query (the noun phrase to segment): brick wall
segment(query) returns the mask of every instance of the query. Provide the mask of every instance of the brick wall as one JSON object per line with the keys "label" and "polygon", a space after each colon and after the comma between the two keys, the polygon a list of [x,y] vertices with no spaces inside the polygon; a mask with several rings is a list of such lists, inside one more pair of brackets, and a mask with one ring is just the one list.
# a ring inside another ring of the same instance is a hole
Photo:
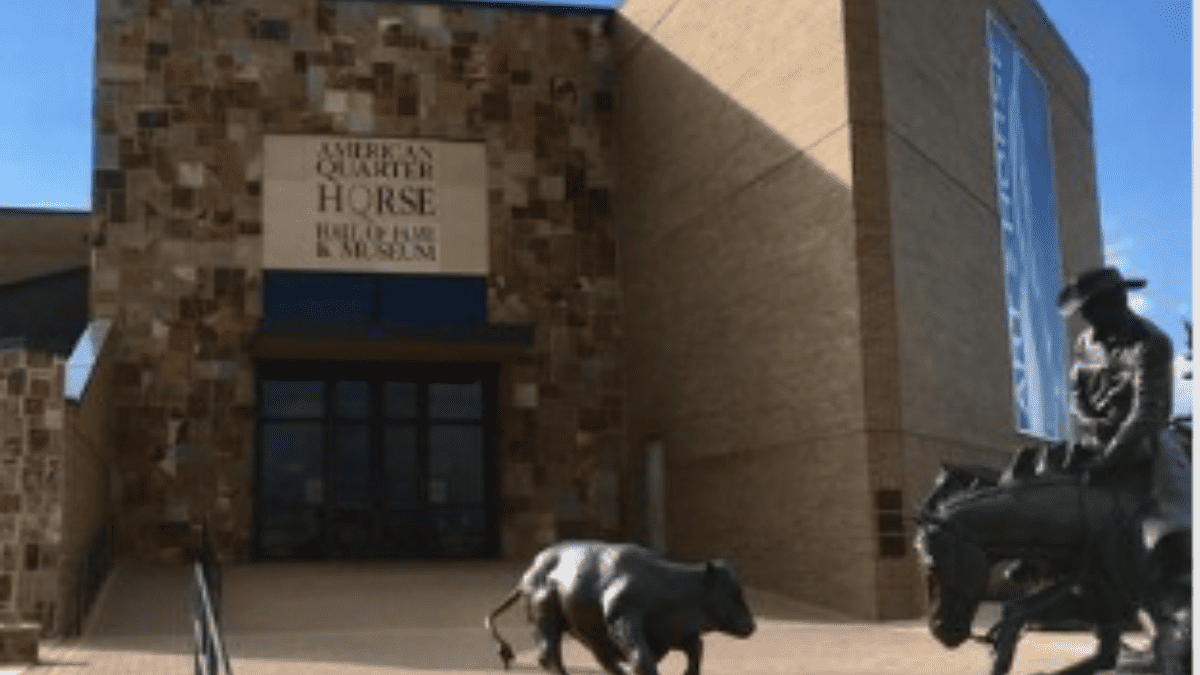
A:
{"label": "brick wall", "polygon": [[[872,1],[847,3],[853,57],[864,65],[851,71],[857,97],[850,97],[856,137],[856,166],[862,167],[859,231],[875,231],[886,244],[860,254],[863,295],[888,299],[888,320],[868,323],[874,338],[868,341],[868,424],[874,431],[869,451],[872,489],[899,490],[906,509],[926,492],[943,459],[1004,467],[1015,448],[1025,442],[1015,428],[1002,244],[997,201],[985,19],[988,9],[1010,24],[1021,48],[1047,80],[1063,278],[1102,261],[1092,144],[1088,80],[1035,2],[1022,0],[927,1],[904,5]],[[910,616],[923,607],[924,593],[913,555],[905,559],[879,559],[877,573],[881,616]]]}
{"label": "brick wall", "polygon": [[[1015,432],[999,226],[997,219],[984,28],[985,2],[772,1],[631,0],[620,9],[617,34],[620,245],[629,342],[631,448],[661,434],[665,448],[669,548],[691,558],[725,552],[744,565],[747,579],[869,618],[915,616],[924,602],[905,523],[912,502],[927,490],[939,460],[961,457],[1000,467],[1022,439]],[[996,1],[1049,81],[1065,275],[1100,260],[1087,79],[1033,1]],[[642,458],[633,453],[629,483],[637,486]]]}
{"label": "brick wall", "polygon": [[80,606],[80,564],[94,542],[99,528],[112,523],[111,474],[113,464],[112,419],[116,409],[110,405],[114,336],[110,335],[95,361],[82,401],[67,404],[65,438],[66,449],[65,466],[66,492],[62,504],[63,518],[59,568],[62,612],[58,628],[62,631],[82,626],[78,622],[84,620],[87,607]]}
{"label": "brick wall", "polygon": [[594,531],[615,529],[605,513],[621,441],[620,307],[609,200],[612,102],[608,41],[601,16],[419,4],[257,0],[198,4],[148,0],[98,2],[94,230],[105,242],[95,250],[91,296],[95,316],[115,318],[122,332],[113,375],[121,543],[148,556],[178,549],[175,532],[207,518],[221,553],[238,557],[247,551],[252,502],[250,475],[254,405],[252,362],[244,351],[261,315],[261,138],[268,133],[355,134],[482,141],[487,148],[491,251],[487,320],[534,326],[535,344],[511,363],[501,392],[506,548],[528,549],[559,530],[558,524],[592,520]]}
{"label": "brick wall", "polygon": [[[639,448],[650,435],[661,434],[665,456],[666,538],[670,554],[684,558],[728,557],[749,583],[864,616],[873,615],[873,538],[862,433],[863,377],[842,13],[840,2],[652,2],[626,2],[617,21],[619,102],[621,254],[629,343],[630,402],[629,444]],[[632,464],[631,482],[645,470],[639,459]]]}

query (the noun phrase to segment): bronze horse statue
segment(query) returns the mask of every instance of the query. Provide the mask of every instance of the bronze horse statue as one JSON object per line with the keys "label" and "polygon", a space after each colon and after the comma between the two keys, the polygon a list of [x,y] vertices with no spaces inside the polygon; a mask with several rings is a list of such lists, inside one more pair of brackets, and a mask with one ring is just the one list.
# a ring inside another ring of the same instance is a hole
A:
{"label": "bronze horse statue", "polygon": [[988,588],[990,565],[1003,560],[1029,561],[1044,566],[1055,582],[1036,592],[1005,604],[1002,620],[985,636],[975,637],[993,644],[993,675],[1004,675],[1011,667],[1016,643],[1025,622],[1050,616],[1079,618],[1094,625],[1099,642],[1095,655],[1061,672],[1070,675],[1086,675],[1115,666],[1120,652],[1120,636],[1134,606],[1146,610],[1155,625],[1154,658],[1163,675],[1180,675],[1190,671],[1190,570],[1164,573],[1162,565],[1142,552],[1133,529],[1126,525],[1117,497],[1096,491],[1076,491],[1077,499],[1065,499],[1056,508],[1032,516],[1045,519],[1044,527],[1014,528],[1007,519],[1034,491],[1052,489],[1061,492],[1062,481],[1078,481],[1065,466],[1051,466],[1062,456],[1053,447],[1035,454],[1029,448],[1019,453],[1008,470],[997,480],[961,467],[945,467],[916,518],[918,526],[917,547],[929,567],[930,631],[945,646],[955,648],[971,636],[971,622]]}

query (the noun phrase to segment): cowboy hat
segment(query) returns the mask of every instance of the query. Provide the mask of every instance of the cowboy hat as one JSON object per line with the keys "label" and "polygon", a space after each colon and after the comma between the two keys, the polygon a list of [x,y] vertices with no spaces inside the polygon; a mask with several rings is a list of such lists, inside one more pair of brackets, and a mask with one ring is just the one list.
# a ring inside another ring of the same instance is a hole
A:
{"label": "cowboy hat", "polygon": [[1079,309],[1086,301],[1098,293],[1116,289],[1138,288],[1146,286],[1146,281],[1142,279],[1124,279],[1118,270],[1113,267],[1104,267],[1091,270],[1080,274],[1060,292],[1058,300],[1059,310],[1063,316],[1069,316]]}

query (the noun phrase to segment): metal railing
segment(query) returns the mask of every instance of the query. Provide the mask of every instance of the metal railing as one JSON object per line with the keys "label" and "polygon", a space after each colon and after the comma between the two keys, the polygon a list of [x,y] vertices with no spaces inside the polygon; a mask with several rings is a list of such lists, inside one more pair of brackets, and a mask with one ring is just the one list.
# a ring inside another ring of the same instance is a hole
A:
{"label": "metal railing", "polygon": [[75,612],[67,634],[79,635],[82,631],[84,621],[113,563],[111,540],[111,525],[103,524],[96,529],[89,544],[77,566],[76,575],[76,595]]}
{"label": "metal railing", "polygon": [[233,675],[220,627],[221,570],[212,547],[208,532],[206,527],[202,532],[200,551],[192,567],[193,583],[191,602],[191,614],[195,644],[194,659],[196,675]]}

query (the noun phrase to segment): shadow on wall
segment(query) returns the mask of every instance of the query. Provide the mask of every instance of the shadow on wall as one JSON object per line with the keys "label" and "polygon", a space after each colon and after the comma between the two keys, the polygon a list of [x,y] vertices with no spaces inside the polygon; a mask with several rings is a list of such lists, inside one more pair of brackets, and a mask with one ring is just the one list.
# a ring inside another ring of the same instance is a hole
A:
{"label": "shadow on wall", "polygon": [[[851,186],[849,116],[835,78],[845,77],[841,66],[822,76],[831,64],[796,63],[822,99],[814,102],[813,123],[829,129],[779,131],[746,105],[762,105],[765,76],[742,104],[621,15],[617,17],[618,44],[635,46],[620,53],[617,62],[618,220],[629,378],[627,516],[631,535],[649,541],[646,437],[661,433],[665,452],[667,542],[672,557],[695,560],[724,556],[734,562],[745,582],[868,617],[875,612],[875,541],[868,501],[867,459],[862,431],[865,341],[859,317],[863,297],[880,289],[860,282],[860,241]],[[884,237],[867,253],[890,265],[890,244]],[[783,133],[814,139],[803,148]],[[809,112],[797,98],[797,113]]]}

